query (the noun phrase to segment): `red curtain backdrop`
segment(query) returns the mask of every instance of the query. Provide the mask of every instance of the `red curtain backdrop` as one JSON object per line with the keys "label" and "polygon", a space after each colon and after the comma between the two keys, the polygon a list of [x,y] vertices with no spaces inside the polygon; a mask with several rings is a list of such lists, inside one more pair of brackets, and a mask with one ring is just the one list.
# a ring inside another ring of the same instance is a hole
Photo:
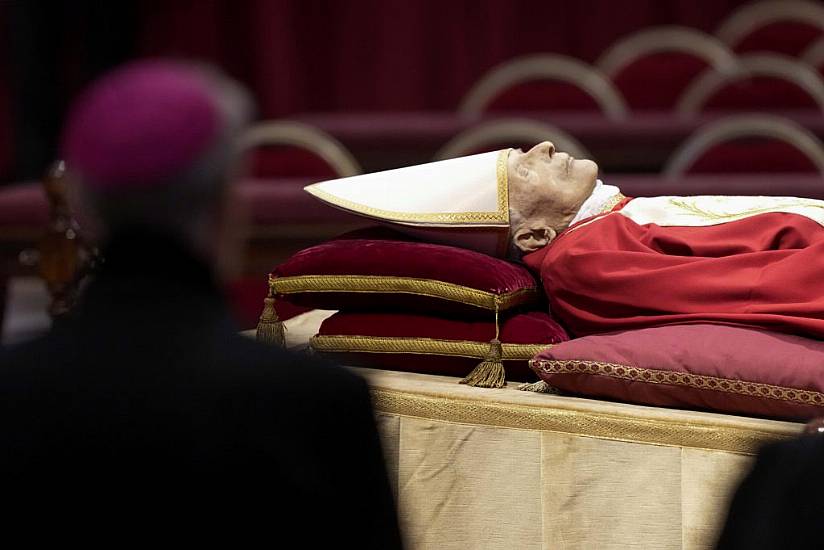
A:
{"label": "red curtain backdrop", "polygon": [[515,56],[541,52],[568,54],[592,63],[616,39],[647,26],[678,23],[712,33],[723,18],[744,1],[738,0],[621,0],[536,1],[518,0],[414,0],[246,0],[182,0],[167,2],[156,0],[144,6],[139,52],[145,55],[177,54],[216,61],[255,90],[263,117],[272,118],[298,112],[326,110],[405,110],[454,109],[473,83],[492,67]]}
{"label": "red curtain backdrop", "polygon": [[[121,17],[137,24],[133,57],[169,55],[198,59],[218,64],[250,87],[258,102],[261,118],[275,118],[306,111],[376,110],[453,110],[470,87],[490,68],[515,56],[543,52],[567,54],[592,62],[617,39],[644,27],[676,23],[712,33],[721,20],[746,0],[578,0],[574,2],[555,0],[169,0],[122,0],[129,7]],[[81,84],[94,76],[95,65],[76,58],[78,51],[90,56],[107,50],[105,45],[84,43],[83,21],[59,23],[65,43],[58,53],[63,59],[62,80],[74,79],[55,89],[54,105],[64,105]],[[6,80],[0,82],[0,122],[0,171],[12,156],[12,142],[19,142],[10,130],[8,111],[17,104]],[[53,148],[54,136],[42,136],[40,141]],[[54,18],[77,17],[73,8]],[[7,167],[0,180],[9,180],[11,172]],[[87,67],[79,75],[72,67]],[[0,19],[6,12],[0,1]],[[57,154],[50,150],[41,157]],[[100,17],[92,24],[100,27]]]}

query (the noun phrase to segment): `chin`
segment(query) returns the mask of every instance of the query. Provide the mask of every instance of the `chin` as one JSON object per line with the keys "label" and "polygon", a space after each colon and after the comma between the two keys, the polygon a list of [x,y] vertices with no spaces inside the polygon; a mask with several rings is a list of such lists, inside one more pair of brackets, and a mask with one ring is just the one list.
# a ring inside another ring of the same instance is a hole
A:
{"label": "chin", "polygon": [[594,161],[586,159],[575,160],[577,175],[580,181],[587,182],[591,188],[594,188],[598,175],[599,167]]}

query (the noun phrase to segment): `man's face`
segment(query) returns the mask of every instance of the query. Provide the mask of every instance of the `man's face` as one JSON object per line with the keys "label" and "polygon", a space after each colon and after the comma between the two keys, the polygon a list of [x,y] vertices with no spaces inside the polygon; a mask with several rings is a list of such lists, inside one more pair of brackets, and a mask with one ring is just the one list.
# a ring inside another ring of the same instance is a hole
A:
{"label": "man's face", "polygon": [[552,142],[543,142],[526,151],[511,150],[508,160],[509,203],[512,216],[512,234],[514,244],[524,252],[531,252],[546,245],[558,233],[567,227],[585,201],[591,194],[596,184],[598,166],[592,160],[575,159],[566,153],[556,152]]}

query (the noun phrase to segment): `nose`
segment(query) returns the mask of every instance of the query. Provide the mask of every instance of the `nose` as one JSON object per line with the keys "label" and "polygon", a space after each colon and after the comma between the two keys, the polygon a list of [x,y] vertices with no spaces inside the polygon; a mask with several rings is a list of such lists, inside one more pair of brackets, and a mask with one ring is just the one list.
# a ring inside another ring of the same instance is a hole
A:
{"label": "nose", "polygon": [[545,155],[551,158],[555,153],[555,147],[553,143],[549,141],[544,141],[534,146],[528,153],[534,153],[538,155]]}

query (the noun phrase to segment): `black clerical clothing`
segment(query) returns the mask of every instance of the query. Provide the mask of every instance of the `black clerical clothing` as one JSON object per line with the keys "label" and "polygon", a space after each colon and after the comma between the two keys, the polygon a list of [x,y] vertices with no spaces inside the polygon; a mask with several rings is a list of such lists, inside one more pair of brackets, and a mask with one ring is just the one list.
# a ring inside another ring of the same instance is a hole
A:
{"label": "black clerical clothing", "polygon": [[3,501],[14,504],[14,516],[6,516],[6,527],[19,528],[17,523],[36,518],[37,533],[56,533],[67,542],[77,536],[88,543],[113,531],[117,541],[184,539],[189,543],[259,539],[266,546],[304,548],[396,548],[400,546],[396,516],[365,382],[347,370],[259,344],[237,334],[207,267],[170,238],[135,230],[116,237],[103,254],[105,261],[74,314],[41,339],[0,352],[0,465]]}
{"label": "black clerical clothing", "polygon": [[824,538],[821,529],[824,519],[824,436],[814,435],[767,446],[760,451],[753,468],[738,488],[732,501],[726,522],[717,545],[718,550],[746,549],[751,550],[824,548]]}

